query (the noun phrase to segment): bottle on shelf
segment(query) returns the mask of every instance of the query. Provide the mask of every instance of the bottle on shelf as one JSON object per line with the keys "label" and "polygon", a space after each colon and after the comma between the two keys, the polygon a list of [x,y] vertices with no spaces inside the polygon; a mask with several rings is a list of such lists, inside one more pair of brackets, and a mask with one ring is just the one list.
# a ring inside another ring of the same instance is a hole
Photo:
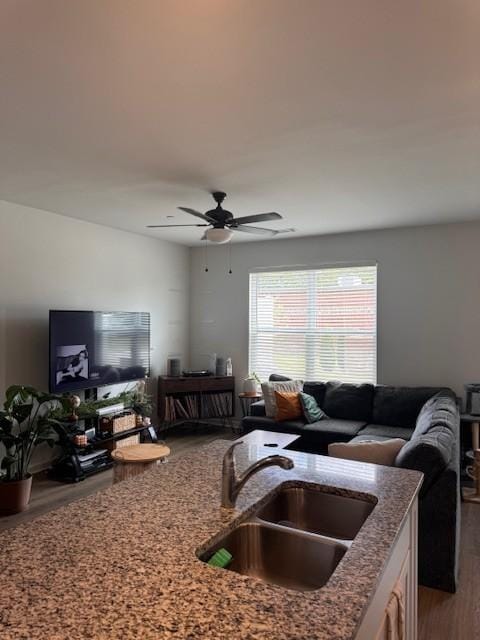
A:
{"label": "bottle on shelf", "polygon": [[216,374],[217,353],[211,353],[209,357],[209,364],[208,369],[211,374],[214,375]]}

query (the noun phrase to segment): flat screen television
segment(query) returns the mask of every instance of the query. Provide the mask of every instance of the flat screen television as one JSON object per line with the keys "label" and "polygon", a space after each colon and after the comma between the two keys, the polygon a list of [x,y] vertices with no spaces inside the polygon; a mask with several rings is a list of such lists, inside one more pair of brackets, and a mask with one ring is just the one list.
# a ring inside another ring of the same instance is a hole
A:
{"label": "flat screen television", "polygon": [[49,365],[49,384],[51,392],[60,393],[137,380],[150,375],[150,314],[145,312],[120,312],[51,310],[49,321],[50,350]]}

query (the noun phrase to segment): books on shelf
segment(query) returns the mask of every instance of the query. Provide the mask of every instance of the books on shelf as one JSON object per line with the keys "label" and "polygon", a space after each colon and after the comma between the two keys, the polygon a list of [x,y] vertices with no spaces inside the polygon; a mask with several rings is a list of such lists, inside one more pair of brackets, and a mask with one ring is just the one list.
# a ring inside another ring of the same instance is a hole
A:
{"label": "books on shelf", "polygon": [[221,393],[212,392],[203,394],[169,395],[165,397],[165,422],[171,422],[182,420],[191,420],[205,418],[216,418],[229,417],[233,415],[232,393],[227,392]]}

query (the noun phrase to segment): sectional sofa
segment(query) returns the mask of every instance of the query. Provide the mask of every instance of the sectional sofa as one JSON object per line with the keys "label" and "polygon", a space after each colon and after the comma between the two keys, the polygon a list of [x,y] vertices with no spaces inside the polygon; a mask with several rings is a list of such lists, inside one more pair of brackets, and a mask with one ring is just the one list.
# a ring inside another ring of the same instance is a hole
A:
{"label": "sectional sofa", "polygon": [[[367,440],[383,440],[391,438],[402,438],[408,441],[396,458],[395,465],[420,471],[425,475],[419,501],[419,581],[422,585],[451,592],[456,590],[458,575],[458,560],[460,525],[459,412],[455,395],[451,389],[435,387],[400,387],[365,384],[357,385],[331,381],[327,382],[305,382],[303,390],[315,398],[328,417],[311,424],[302,419],[279,422],[266,416],[263,401],[252,404],[249,416],[243,418],[242,425],[245,432],[257,429],[300,434],[300,438],[292,445],[295,449],[313,453],[326,454],[329,443]],[[284,376],[272,374],[270,380],[289,380]]]}

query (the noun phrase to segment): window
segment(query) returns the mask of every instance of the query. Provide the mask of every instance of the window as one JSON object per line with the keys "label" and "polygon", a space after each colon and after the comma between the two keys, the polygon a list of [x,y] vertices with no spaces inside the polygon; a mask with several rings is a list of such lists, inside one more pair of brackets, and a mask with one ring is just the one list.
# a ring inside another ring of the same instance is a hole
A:
{"label": "window", "polygon": [[275,372],[306,380],[330,380],[335,379],[347,382],[376,382],[376,293],[377,267],[372,265],[298,270],[260,272],[250,274],[250,310],[249,363],[250,371],[255,371],[261,379],[267,379],[271,372]]}

